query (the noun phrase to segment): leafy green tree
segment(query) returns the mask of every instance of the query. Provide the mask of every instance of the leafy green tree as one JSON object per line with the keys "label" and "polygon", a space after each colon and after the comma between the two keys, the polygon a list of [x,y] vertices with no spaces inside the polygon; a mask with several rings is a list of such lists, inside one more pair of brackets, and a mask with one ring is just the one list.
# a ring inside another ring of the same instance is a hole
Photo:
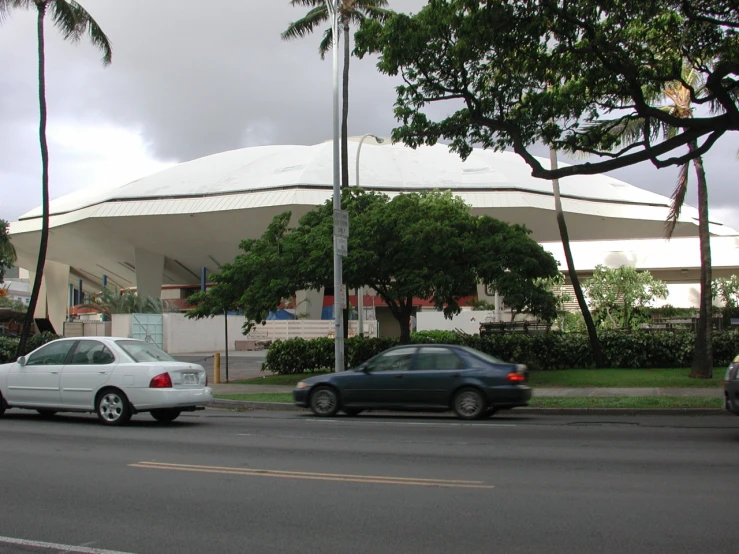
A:
{"label": "leafy green tree", "polygon": [[[356,35],[357,54],[380,53],[379,71],[401,77],[395,113],[402,125],[393,131],[393,138],[413,146],[448,139],[453,150],[466,157],[474,145],[497,149],[511,148],[528,163],[534,176],[551,180],[577,174],[595,174],[649,161],[657,167],[680,166],[706,153],[723,133],[739,130],[739,110],[735,74],[739,49],[734,32],[739,23],[739,6],[732,0],[655,0],[645,3],[622,0],[434,0],[415,15],[395,14],[385,22],[365,21]],[[699,99],[692,90],[693,103],[713,108],[715,112],[683,119],[661,108],[660,96],[666,83],[683,80],[683,62],[699,71],[708,93]],[[616,152],[611,151],[617,139],[607,130],[596,136],[582,129],[588,124],[608,119],[614,124],[644,118],[649,126],[669,125],[678,130],[669,140],[652,141],[651,134]],[[529,149],[540,143],[571,152],[588,152],[604,158],[547,170]],[[423,109],[447,100],[458,111],[438,121]],[[699,141],[698,147],[685,153],[684,149],[693,141]]]}
{"label": "leafy green tree", "polygon": [[[739,22],[739,6],[731,0],[656,0],[644,3],[621,0],[431,0],[417,15],[396,14],[383,23],[366,21],[356,35],[357,54],[380,53],[379,71],[392,76],[400,75],[404,83],[397,88],[396,116],[401,125],[392,132],[393,139],[414,147],[447,139],[451,149],[466,158],[474,145],[497,150],[512,149],[532,168],[532,176],[554,180],[556,198],[556,180],[570,175],[599,173],[648,161],[657,167],[682,166],[706,153],[723,133],[739,130],[738,82],[735,78],[739,50],[734,33]],[[712,108],[687,118],[663,108],[660,98],[666,83],[679,82],[688,90],[694,104]],[[598,161],[546,168],[531,148],[543,143],[554,150],[601,155]],[[573,283],[597,360],[599,349],[593,323],[574,274],[564,219],[558,206],[557,217]],[[614,149],[620,139],[611,129],[642,119],[648,131],[628,145]],[[683,63],[698,71],[707,93],[702,96],[683,78]],[[650,130],[667,126],[675,129],[673,134],[658,141]],[[435,118],[439,104],[445,102],[457,110],[447,117]],[[602,123],[597,134],[589,126]]]}
{"label": "leafy green tree", "polygon": [[15,249],[10,240],[10,236],[8,232],[8,222],[4,220],[0,219],[0,283],[3,282],[5,271],[11,268],[17,260],[17,255]]}
{"label": "leafy green tree", "polygon": [[0,295],[0,307],[5,308],[9,308],[15,311],[25,313],[27,310],[27,305],[23,301],[7,296]]}
{"label": "leafy green tree", "polygon": [[42,227],[37,266],[28,309],[18,345],[18,353],[25,352],[40,292],[45,264],[49,233],[49,155],[46,136],[47,113],[45,64],[46,60],[44,28],[46,16],[48,13],[65,40],[76,42],[87,35],[91,43],[103,53],[102,63],[107,66],[112,60],[112,49],[109,39],[89,13],[76,0],[0,0],[0,22],[2,22],[12,9],[36,9],[37,17],[38,61],[38,92],[40,116],[39,121],[39,136],[42,164]]}
{"label": "leafy green tree", "polygon": [[[649,271],[638,271],[632,266],[623,265],[617,268],[609,268],[599,264],[595,269],[592,278],[585,282],[585,291],[594,310],[604,310],[612,328],[632,328],[633,313],[636,308],[649,306],[655,298],[667,298],[668,292],[667,285],[663,282],[653,278]],[[614,314],[615,307],[622,315],[620,322]]]}
{"label": "leafy green tree", "polygon": [[[349,186],[348,150],[349,73],[351,52],[350,45],[350,24],[360,25],[365,19],[385,21],[393,12],[384,8],[388,5],[387,0],[338,0],[339,14],[339,26],[344,39],[343,58],[342,93],[341,157],[341,181],[343,189]],[[284,40],[302,38],[314,32],[318,26],[330,21],[330,14],[325,0],[291,0],[290,5],[295,6],[302,6],[311,8],[303,18],[291,23],[281,35]],[[330,26],[325,32],[319,46],[319,52],[322,60],[331,47],[333,42],[333,31]]]}
{"label": "leafy green tree", "polygon": [[717,279],[712,282],[712,298],[717,298],[724,303],[725,307],[732,308],[739,307],[739,277],[732,274],[730,277]]}
{"label": "leafy green tree", "polygon": [[[386,303],[399,325],[401,341],[410,340],[410,323],[414,297],[429,300],[448,317],[460,312],[459,302],[481,282],[497,289],[504,296],[519,290],[526,279],[530,284],[528,311],[546,318],[554,301],[552,295],[538,280],[557,275],[557,261],[529,236],[529,231],[521,225],[510,225],[486,216],[472,216],[468,205],[450,193],[430,192],[398,195],[392,199],[385,195],[349,189],[343,192],[342,204],[349,212],[352,224],[348,255],[344,261],[344,278],[347,286],[353,288],[368,286]],[[211,278],[216,283],[211,289],[190,298],[198,306],[187,315],[196,318],[212,316],[228,304],[242,307],[248,321],[245,331],[276,309],[282,299],[294,296],[298,290],[318,289],[332,283],[332,262],[333,204],[329,201],[304,215],[296,228],[289,228],[290,212],[277,216],[260,239],[242,241],[241,248],[244,252]]]}

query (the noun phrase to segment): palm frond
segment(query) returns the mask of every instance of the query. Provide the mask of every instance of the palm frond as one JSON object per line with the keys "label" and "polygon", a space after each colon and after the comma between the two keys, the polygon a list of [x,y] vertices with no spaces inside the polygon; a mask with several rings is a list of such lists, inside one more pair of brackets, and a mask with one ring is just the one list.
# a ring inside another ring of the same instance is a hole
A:
{"label": "palm frond", "polygon": [[53,0],[50,4],[52,18],[56,27],[60,30],[65,40],[76,42],[87,34],[90,41],[95,47],[103,53],[102,62],[104,66],[112,62],[112,46],[109,39],[91,15],[76,0]]}
{"label": "palm frond", "polygon": [[322,60],[324,59],[326,54],[331,48],[333,44],[333,30],[330,26],[324,33],[324,35],[319,46],[319,52]]}
{"label": "palm frond", "polygon": [[671,197],[672,201],[667,219],[665,224],[666,238],[671,238],[676,228],[687,191],[688,183],[689,163],[682,165],[679,173],[676,185]]}
{"label": "palm frond", "polygon": [[358,25],[367,18],[383,22],[387,21],[395,12],[391,10],[372,6],[367,6],[352,10],[349,14],[350,21]]}
{"label": "palm frond", "polygon": [[300,6],[307,7],[317,7],[322,5],[325,6],[325,0],[290,0],[290,5],[294,7]]}
{"label": "palm frond", "polygon": [[318,25],[326,22],[329,18],[329,14],[325,6],[319,6],[309,11],[304,17],[297,21],[290,23],[287,29],[281,35],[282,40],[288,40],[298,38],[302,38],[312,33]]}
{"label": "palm frond", "polygon": [[29,9],[36,6],[34,0],[0,0],[0,24],[9,16],[11,11],[15,9]]}

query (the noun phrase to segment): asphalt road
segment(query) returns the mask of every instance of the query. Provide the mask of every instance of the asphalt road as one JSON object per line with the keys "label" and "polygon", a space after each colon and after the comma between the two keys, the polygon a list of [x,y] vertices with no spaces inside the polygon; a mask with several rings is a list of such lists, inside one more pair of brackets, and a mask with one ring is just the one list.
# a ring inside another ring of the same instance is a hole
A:
{"label": "asphalt road", "polygon": [[147,415],[136,416],[128,428],[103,428],[90,416],[64,415],[48,422],[30,413],[9,411],[0,421],[0,550],[3,554],[116,551],[141,554],[196,553],[454,553],[458,552],[547,553],[735,553],[739,536],[736,499],[739,482],[739,417],[500,417],[470,424],[447,417],[372,417],[319,419],[300,413],[267,412],[235,413],[210,410],[184,416],[171,425],[158,425]]}

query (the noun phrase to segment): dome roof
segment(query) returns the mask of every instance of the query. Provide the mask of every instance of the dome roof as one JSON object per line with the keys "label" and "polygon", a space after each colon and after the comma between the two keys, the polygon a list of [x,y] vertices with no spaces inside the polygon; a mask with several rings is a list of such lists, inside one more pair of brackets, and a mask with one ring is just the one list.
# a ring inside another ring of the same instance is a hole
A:
{"label": "dome roof", "polygon": [[[63,214],[105,202],[215,197],[261,191],[307,188],[331,189],[333,181],[332,141],[314,145],[280,145],[252,147],[224,152],[185,162],[119,187],[103,189],[99,187],[78,191],[51,201],[51,214]],[[515,153],[476,149],[463,161],[445,145],[422,146],[414,150],[401,144],[391,144],[388,138],[381,145],[373,139],[366,139],[362,147],[360,174],[362,188],[392,192],[438,189],[444,190],[530,193],[551,196],[551,181],[533,178],[529,166]],[[643,190],[610,176],[600,174],[568,177],[560,180],[562,197],[606,203],[667,207],[671,201],[666,197]],[[350,185],[355,186],[356,148],[349,148]],[[22,215],[21,220],[41,217],[41,207]],[[544,166],[548,166],[548,160],[540,158]],[[360,138],[349,139],[356,143]]]}

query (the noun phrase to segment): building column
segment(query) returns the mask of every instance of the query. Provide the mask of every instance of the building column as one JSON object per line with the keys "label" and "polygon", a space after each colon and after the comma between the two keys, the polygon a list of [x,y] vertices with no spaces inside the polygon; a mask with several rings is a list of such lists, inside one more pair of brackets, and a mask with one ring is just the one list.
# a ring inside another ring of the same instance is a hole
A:
{"label": "building column", "polygon": [[[44,275],[34,317],[38,319],[48,318],[58,335],[63,334],[63,325],[67,318],[68,313],[69,275],[71,266],[47,260],[45,264]],[[30,284],[34,280],[35,274],[29,272]]]}
{"label": "building column", "polygon": [[322,312],[323,305],[324,287],[319,290],[313,290],[297,291],[296,296],[296,314],[304,313],[308,314],[309,319],[314,320],[320,320]]}
{"label": "building column", "polygon": [[164,255],[156,254],[140,248],[135,248],[136,287],[138,295],[142,297],[160,297],[163,283]]}

